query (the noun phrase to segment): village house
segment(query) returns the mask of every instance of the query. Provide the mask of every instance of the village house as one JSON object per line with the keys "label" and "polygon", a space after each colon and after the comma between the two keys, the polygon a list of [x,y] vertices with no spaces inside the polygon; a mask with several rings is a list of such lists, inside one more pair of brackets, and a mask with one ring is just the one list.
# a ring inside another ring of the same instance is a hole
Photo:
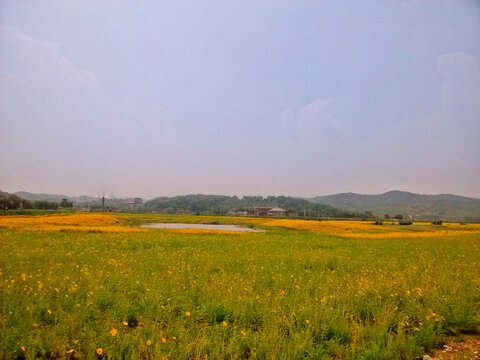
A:
{"label": "village house", "polygon": [[141,198],[127,198],[123,201],[125,201],[125,203],[134,205],[135,204],[143,204],[143,199]]}
{"label": "village house", "polygon": [[278,207],[272,207],[268,212],[268,216],[285,216],[286,214],[286,210]]}
{"label": "village house", "polygon": [[285,216],[286,214],[286,210],[278,207],[273,207],[259,206],[257,207],[253,207],[253,215],[256,216]]}

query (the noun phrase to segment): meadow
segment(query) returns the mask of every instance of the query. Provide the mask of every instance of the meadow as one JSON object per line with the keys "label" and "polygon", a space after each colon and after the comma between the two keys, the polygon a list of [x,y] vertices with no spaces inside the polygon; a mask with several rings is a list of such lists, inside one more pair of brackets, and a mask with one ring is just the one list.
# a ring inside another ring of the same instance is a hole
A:
{"label": "meadow", "polygon": [[[0,358],[140,359],[414,359],[441,345],[447,336],[480,332],[480,225],[451,223],[436,225],[425,223],[403,226],[388,223],[379,226],[359,221],[321,221],[216,217],[177,215],[75,214],[71,215],[19,216],[0,216],[0,290],[1,294],[0,323]],[[142,229],[139,225],[151,222],[235,223],[266,230],[256,233],[192,230]]]}

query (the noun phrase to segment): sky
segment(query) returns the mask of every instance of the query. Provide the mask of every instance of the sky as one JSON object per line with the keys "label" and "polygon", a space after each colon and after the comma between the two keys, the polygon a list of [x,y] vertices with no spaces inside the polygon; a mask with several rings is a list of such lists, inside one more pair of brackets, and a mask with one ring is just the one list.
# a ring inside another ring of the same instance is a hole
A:
{"label": "sky", "polygon": [[449,193],[480,198],[480,3],[476,1],[165,1],[0,1],[0,189],[9,192],[23,191],[78,195],[154,198],[181,194],[282,195],[309,197],[344,192],[375,194],[395,189],[428,194]]}

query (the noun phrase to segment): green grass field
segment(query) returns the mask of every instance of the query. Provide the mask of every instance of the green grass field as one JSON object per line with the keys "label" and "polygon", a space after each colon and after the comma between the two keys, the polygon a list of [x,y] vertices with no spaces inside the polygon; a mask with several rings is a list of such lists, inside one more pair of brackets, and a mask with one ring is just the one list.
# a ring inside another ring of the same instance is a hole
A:
{"label": "green grass field", "polygon": [[[480,237],[477,233],[438,237],[350,239],[330,234],[274,227],[263,233],[213,234],[178,233],[161,230],[122,233],[66,231],[38,232],[0,227],[1,255],[1,320],[0,358],[42,358],[183,359],[414,359],[441,343],[446,336],[456,333],[477,333],[480,329]],[[165,218],[160,216],[123,216],[123,222],[133,224]],[[198,217],[183,217],[181,221],[198,221]]]}

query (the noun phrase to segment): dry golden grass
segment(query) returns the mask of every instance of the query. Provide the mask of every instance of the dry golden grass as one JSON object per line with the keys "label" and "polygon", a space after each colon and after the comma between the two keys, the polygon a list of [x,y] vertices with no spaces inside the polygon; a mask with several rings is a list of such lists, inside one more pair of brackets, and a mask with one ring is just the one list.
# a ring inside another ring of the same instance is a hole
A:
{"label": "dry golden grass", "polygon": [[53,232],[73,231],[88,232],[109,232],[114,233],[137,232],[142,232],[149,231],[146,229],[142,229],[125,226],[116,225],[104,226],[89,226],[81,225],[83,226],[67,225],[36,225],[33,229],[34,231]]}
{"label": "dry golden grass", "polygon": [[95,232],[138,232],[147,230],[119,225],[119,221],[115,216],[108,214],[86,214],[56,215],[30,216],[6,216],[0,217],[0,227],[6,227],[10,229],[18,229],[28,231],[40,231],[45,232],[68,231]]}

